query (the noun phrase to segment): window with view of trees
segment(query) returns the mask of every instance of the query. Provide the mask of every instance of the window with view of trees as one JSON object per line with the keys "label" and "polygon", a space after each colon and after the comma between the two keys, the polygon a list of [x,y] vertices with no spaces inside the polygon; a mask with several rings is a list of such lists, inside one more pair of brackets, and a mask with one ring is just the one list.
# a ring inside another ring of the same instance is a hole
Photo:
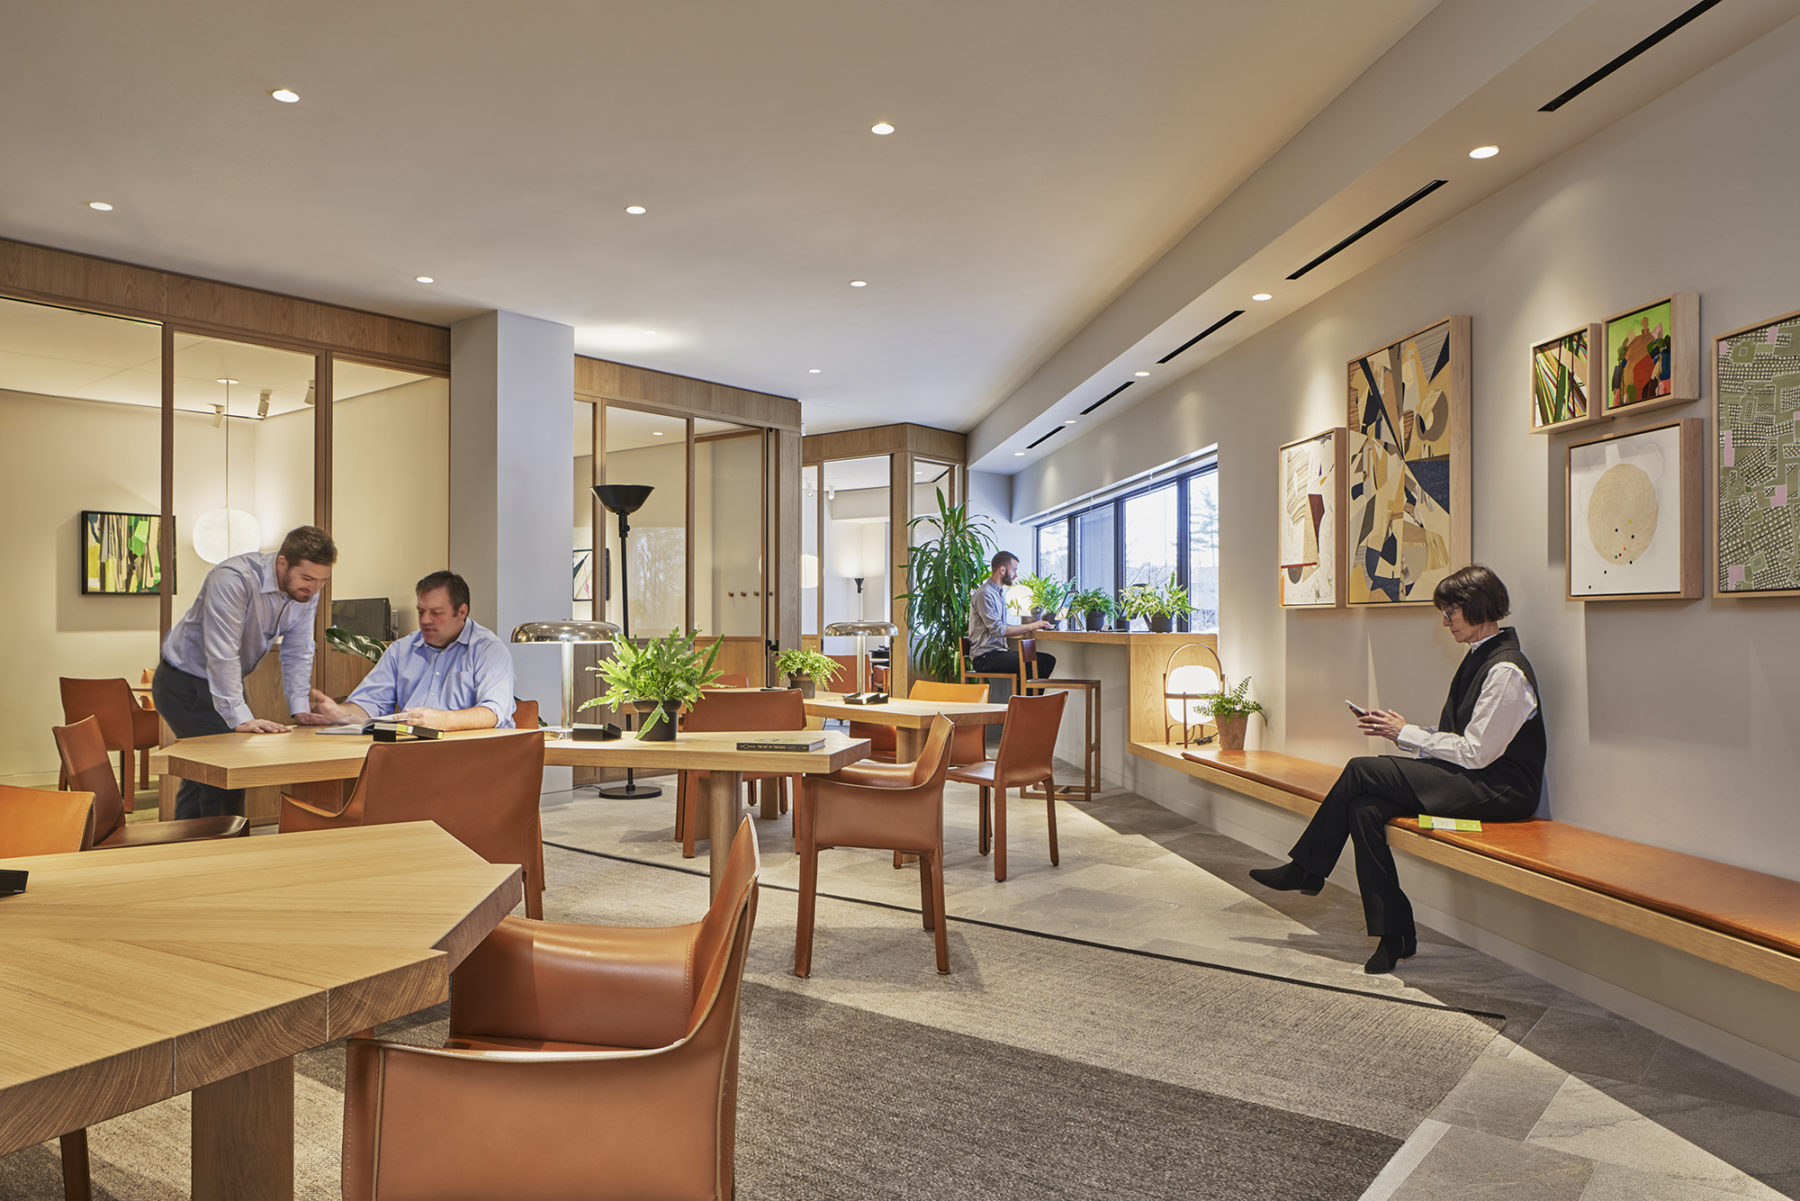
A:
{"label": "window with view of trees", "polygon": [[1058,579],[1066,579],[1071,575],[1069,553],[1069,531],[1067,522],[1059,522],[1037,527],[1036,534],[1036,573]]}

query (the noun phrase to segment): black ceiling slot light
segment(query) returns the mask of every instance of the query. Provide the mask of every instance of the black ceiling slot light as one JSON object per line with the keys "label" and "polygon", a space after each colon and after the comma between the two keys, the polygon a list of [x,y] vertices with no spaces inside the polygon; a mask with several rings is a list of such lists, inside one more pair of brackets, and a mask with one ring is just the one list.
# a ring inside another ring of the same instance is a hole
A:
{"label": "black ceiling slot light", "polygon": [[1244,314],[1244,310],[1234,310],[1223,317],[1177,348],[1158,360],[1158,364],[1166,364],[1202,340]]}
{"label": "black ceiling slot light", "polygon": [[1446,184],[1448,180],[1438,179],[1430,182],[1355,231],[1286,277],[1290,281],[1299,279]]}
{"label": "black ceiling slot light", "polygon": [[1539,112],[1554,112],[1623,67],[1711,9],[1718,6],[1723,0],[1703,0],[1652,33],[1542,106]]}
{"label": "black ceiling slot light", "polygon": [[1134,381],[1128,380],[1103,396],[1087,407],[1079,411],[1081,415],[1086,415],[1092,412],[1133,385]]}
{"label": "black ceiling slot light", "polygon": [[1050,431],[1028,444],[1027,449],[1031,449],[1036,447],[1056,434],[1061,432],[1064,427],[1060,425],[1052,428]]}

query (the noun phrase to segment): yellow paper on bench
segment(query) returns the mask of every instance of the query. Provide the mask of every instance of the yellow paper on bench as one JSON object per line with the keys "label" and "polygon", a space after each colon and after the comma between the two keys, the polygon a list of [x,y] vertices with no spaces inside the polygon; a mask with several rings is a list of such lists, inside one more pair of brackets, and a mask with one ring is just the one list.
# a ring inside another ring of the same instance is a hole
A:
{"label": "yellow paper on bench", "polygon": [[1472,819],[1460,819],[1427,815],[1422,815],[1418,818],[1420,829],[1431,829],[1466,832],[1479,832],[1482,828],[1481,821]]}

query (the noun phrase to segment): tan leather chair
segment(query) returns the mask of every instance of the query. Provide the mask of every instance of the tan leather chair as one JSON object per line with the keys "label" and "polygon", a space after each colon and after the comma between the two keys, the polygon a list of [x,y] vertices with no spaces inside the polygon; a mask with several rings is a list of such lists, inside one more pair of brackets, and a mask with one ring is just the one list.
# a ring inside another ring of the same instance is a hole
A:
{"label": "tan leather chair", "polygon": [[1092,800],[1100,791],[1101,704],[1102,681],[1098,678],[1046,677],[1041,675],[1035,639],[1021,639],[1018,644],[1021,676],[1020,691],[1026,693],[1041,692],[1047,689],[1081,692],[1083,700],[1083,781],[1081,785],[1062,785],[1058,791],[1065,797],[1079,793],[1082,800]]}
{"label": "tan leather chair", "polygon": [[65,778],[80,792],[93,795],[91,832],[81,850],[178,843],[239,836],[246,832],[246,818],[229,815],[160,821],[126,822],[126,810],[114,780],[98,720],[90,716],[69,726],[52,727]]}
{"label": "tan leather chair", "polygon": [[816,902],[819,849],[853,847],[895,851],[919,855],[922,915],[925,929],[935,931],[938,973],[949,973],[944,911],[942,798],[954,726],[941,715],[932,721],[923,750],[904,780],[886,784],[853,784],[836,775],[805,778],[795,820],[796,846],[800,859],[800,883],[794,971],[797,976],[809,976]]}
{"label": "tan leather chair", "polygon": [[492,864],[518,864],[524,869],[526,914],[541,919],[544,886],[540,810],[545,736],[540,729],[478,737],[372,745],[349,798],[336,811],[285,795],[279,819],[281,832],[431,820]]}
{"label": "tan leather chair", "polygon": [[120,772],[117,786],[127,812],[134,811],[139,774],[147,786],[150,775],[148,761],[149,750],[158,746],[160,738],[159,720],[154,711],[137,703],[126,680],[122,677],[114,679],[58,678],[66,725],[73,725],[88,716],[98,718],[105,749],[120,754]]}
{"label": "tan leather chair", "polygon": [[[984,703],[988,696],[988,687],[983,684],[963,684],[922,680],[914,681],[908,695],[910,700]],[[894,726],[868,722],[851,721],[849,725],[850,738],[867,738],[873,747],[868,759],[888,763],[894,762],[897,751],[897,738]],[[951,765],[959,765],[980,762],[986,758],[985,729],[977,725],[956,728],[951,745]]]}
{"label": "tan leather chair", "polygon": [[1010,787],[1024,789],[1041,784],[1045,787],[1050,863],[1059,865],[1055,812],[1053,750],[1068,693],[1054,692],[1041,695],[1016,695],[1011,698],[995,760],[949,770],[947,778],[977,785],[980,790],[979,836],[981,854],[988,854],[990,835],[990,798],[992,802],[991,828],[996,882],[1006,880],[1006,792]]}
{"label": "tan leather chair", "polygon": [[[0,859],[81,851],[89,838],[94,799],[91,793],[32,789],[0,785]],[[91,1194],[87,1133],[85,1128],[59,1136],[65,1201],[88,1201]],[[109,781],[112,773],[102,749],[101,764]]]}
{"label": "tan leather chair", "polygon": [[353,1038],[349,1041],[342,1180],[345,1201],[378,1201],[385,1198],[504,1197],[512,1201],[582,1198],[726,1201],[733,1193],[740,1002],[744,963],[756,911],[759,867],[754,830],[748,818],[739,823],[717,894],[701,922],[668,928],[582,926],[507,918],[451,977],[451,1038],[442,1050]]}
{"label": "tan leather chair", "polygon": [[[804,699],[797,688],[777,691],[709,691],[681,716],[681,729],[690,732],[751,731],[797,731],[805,729]],[[682,841],[682,857],[691,858],[696,854],[698,816],[708,772],[683,772],[677,786],[676,836]],[[744,772],[742,778],[746,784],[762,780],[777,779],[784,809],[789,778],[772,772]]]}

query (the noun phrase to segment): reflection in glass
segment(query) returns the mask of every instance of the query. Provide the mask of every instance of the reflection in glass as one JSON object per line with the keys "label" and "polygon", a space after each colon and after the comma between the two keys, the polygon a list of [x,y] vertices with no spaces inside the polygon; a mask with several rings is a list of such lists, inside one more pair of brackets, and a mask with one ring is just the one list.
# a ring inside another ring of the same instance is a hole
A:
{"label": "reflection in glass", "polygon": [[760,637],[763,626],[763,440],[761,431],[710,419],[694,420],[695,557],[694,627],[702,633],[734,637]]}
{"label": "reflection in glass", "polygon": [[654,490],[641,508],[629,517],[629,564],[622,563],[615,515],[605,514],[604,553],[596,578],[604,577],[610,560],[613,585],[603,620],[623,621],[621,578],[629,581],[632,637],[652,637],[687,627],[686,573],[687,569],[687,420],[610,404],[605,407],[605,483],[648,485]]}
{"label": "reflection in glass", "polygon": [[1071,577],[1068,538],[1069,524],[1065,518],[1039,527],[1036,537],[1036,573],[1049,578],[1063,580]]}
{"label": "reflection in glass", "polygon": [[1219,594],[1219,531],[1216,471],[1207,471],[1190,478],[1188,485],[1188,504],[1190,600],[1195,610],[1190,618],[1189,630],[1199,632],[1216,632],[1218,628]]}
{"label": "reflection in glass", "polygon": [[820,564],[819,549],[819,522],[821,501],[818,482],[820,469],[816,464],[802,468],[801,546],[802,550],[800,567],[801,583],[801,635],[817,635],[819,631]]}
{"label": "reflection in glass", "polygon": [[1177,487],[1171,485],[1129,498],[1123,502],[1124,553],[1125,584],[1144,583],[1160,587],[1175,581],[1177,542]]}
{"label": "reflection in glass", "polygon": [[[829,461],[822,465],[824,504],[824,543],[820,555],[820,586],[824,597],[824,623],[853,620],[890,620],[892,608],[889,566],[890,528],[890,462],[887,454],[862,458]],[[835,654],[855,654],[855,641],[848,638],[827,638],[823,650]]]}
{"label": "reflection in glass", "polygon": [[1111,503],[1081,514],[1076,519],[1076,578],[1082,589],[1099,589],[1114,593],[1121,586],[1115,575],[1114,510]]}

